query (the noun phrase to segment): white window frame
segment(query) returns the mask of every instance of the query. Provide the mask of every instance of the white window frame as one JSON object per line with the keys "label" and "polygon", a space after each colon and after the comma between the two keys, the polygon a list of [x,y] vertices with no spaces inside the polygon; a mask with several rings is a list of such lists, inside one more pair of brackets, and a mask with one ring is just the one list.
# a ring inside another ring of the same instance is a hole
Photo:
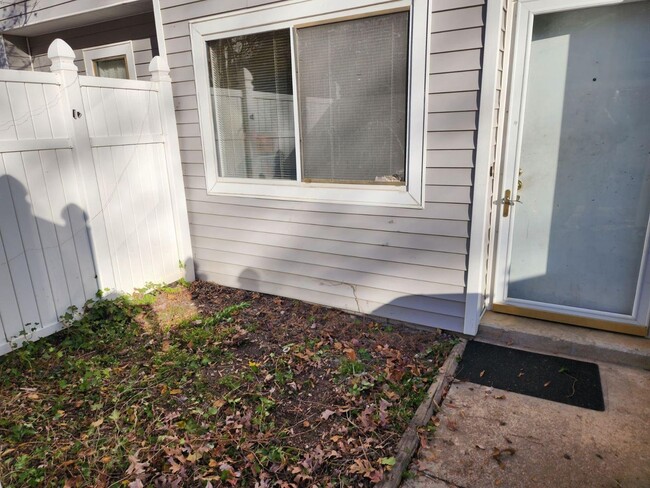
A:
{"label": "white window frame", "polygon": [[[424,193],[424,174],[426,150],[426,107],[428,78],[429,0],[347,0],[343,2],[327,0],[289,0],[284,2],[222,14],[190,22],[193,60],[206,179],[206,187],[209,194],[305,201],[314,201],[398,207],[411,207],[422,208]],[[294,96],[294,112],[297,147],[300,143],[296,65],[293,37],[296,28],[405,10],[410,10],[408,75],[409,73],[406,167],[406,184],[397,186],[389,185],[323,183],[308,183],[301,181],[300,150],[296,149],[297,181],[220,177],[218,173],[218,154],[215,140],[216,136],[210,94],[207,42],[213,40],[289,28],[292,36],[292,44]]]}
{"label": "white window frame", "polygon": [[132,41],[128,41],[93,47],[82,50],[86,74],[89,76],[98,76],[95,72],[95,62],[110,58],[125,57],[126,61],[126,66],[128,79],[137,79]]}

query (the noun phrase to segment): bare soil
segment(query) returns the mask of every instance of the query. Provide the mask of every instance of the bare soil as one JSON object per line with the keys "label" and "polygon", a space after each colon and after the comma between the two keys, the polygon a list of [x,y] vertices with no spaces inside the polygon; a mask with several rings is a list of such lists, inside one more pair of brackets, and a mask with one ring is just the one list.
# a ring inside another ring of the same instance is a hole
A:
{"label": "bare soil", "polygon": [[261,487],[372,486],[392,467],[398,440],[455,341],[436,329],[424,330],[381,324],[369,318],[295,300],[234,289],[199,281],[187,286],[152,287],[128,298],[100,301],[88,308],[86,316],[55,336],[33,343],[0,359],[0,479],[4,486],[158,486],[162,487],[251,486]]}

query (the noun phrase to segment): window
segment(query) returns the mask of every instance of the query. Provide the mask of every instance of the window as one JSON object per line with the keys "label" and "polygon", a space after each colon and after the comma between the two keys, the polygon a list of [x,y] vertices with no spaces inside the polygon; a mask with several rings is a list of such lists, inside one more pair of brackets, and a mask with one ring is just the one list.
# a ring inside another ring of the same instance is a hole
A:
{"label": "window", "polygon": [[132,44],[130,41],[84,49],[83,54],[85,68],[87,76],[93,76],[126,79],[136,79],[135,65]]}
{"label": "window", "polygon": [[289,2],[231,13],[192,23],[192,42],[208,192],[246,196],[396,206],[421,206],[424,147],[424,115],[428,8],[426,0],[398,1],[349,0],[344,7],[331,2],[312,0]]}

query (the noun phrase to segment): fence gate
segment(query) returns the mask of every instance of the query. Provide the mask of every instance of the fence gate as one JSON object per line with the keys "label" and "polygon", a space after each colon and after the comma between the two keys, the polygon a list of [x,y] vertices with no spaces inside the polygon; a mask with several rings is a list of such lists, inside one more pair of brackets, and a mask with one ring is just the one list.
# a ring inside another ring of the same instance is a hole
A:
{"label": "fence gate", "polygon": [[190,244],[168,69],[159,58],[151,62],[152,82],[78,76],[73,61],[74,53],[62,40],[55,40],[48,53],[53,62],[51,73],[0,70],[0,354],[6,353],[26,338],[33,339],[50,334],[62,327],[58,319],[72,305],[80,306],[101,288],[128,292],[149,282],[170,282],[183,277],[193,279]]}

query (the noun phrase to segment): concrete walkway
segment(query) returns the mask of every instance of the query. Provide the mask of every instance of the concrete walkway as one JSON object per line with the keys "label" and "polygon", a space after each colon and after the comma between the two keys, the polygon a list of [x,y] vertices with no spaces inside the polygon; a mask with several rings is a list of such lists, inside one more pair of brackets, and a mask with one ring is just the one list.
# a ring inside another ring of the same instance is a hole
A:
{"label": "concrete walkway", "polygon": [[605,398],[606,412],[597,412],[473,384],[456,382],[451,386],[440,413],[432,420],[437,426],[435,433],[428,437],[428,446],[423,446],[409,468],[416,477],[403,483],[404,488],[427,488],[460,487],[465,488],[500,487],[575,487],[650,488],[650,372],[603,363],[599,365]]}

